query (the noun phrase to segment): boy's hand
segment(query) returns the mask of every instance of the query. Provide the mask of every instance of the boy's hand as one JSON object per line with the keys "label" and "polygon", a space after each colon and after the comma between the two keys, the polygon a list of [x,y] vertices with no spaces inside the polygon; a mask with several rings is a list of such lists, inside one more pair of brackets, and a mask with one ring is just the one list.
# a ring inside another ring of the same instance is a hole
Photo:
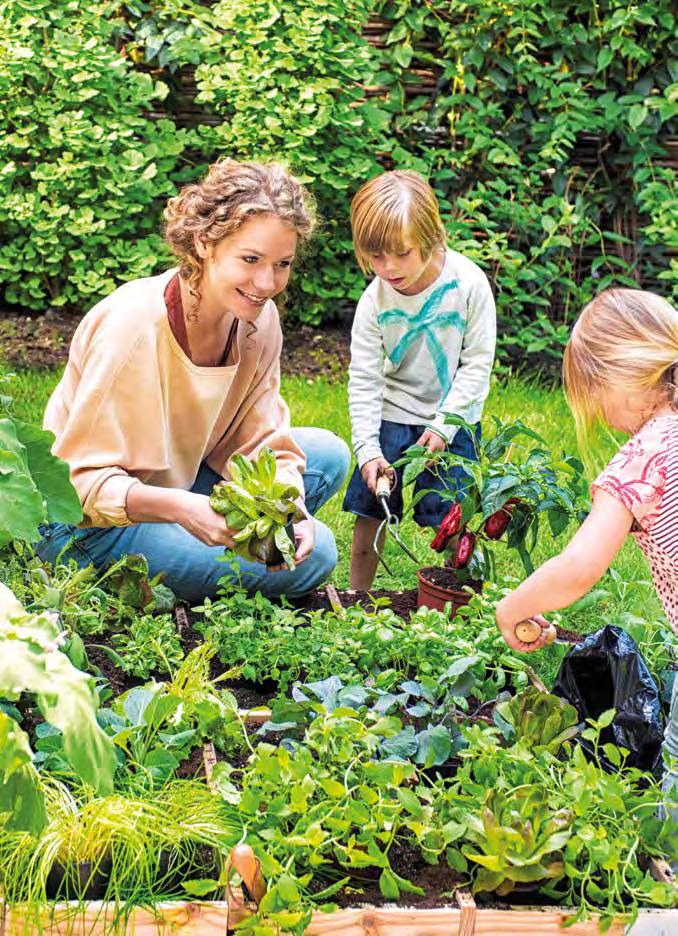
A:
{"label": "boy's hand", "polygon": [[445,450],[447,446],[445,439],[435,432],[427,428],[419,438],[416,443],[417,445],[426,446],[431,453]]}
{"label": "boy's hand", "polygon": [[376,485],[378,477],[383,474],[387,474],[393,482],[395,478],[395,473],[389,462],[383,456],[379,456],[366,462],[361,469],[361,476],[364,482],[372,494],[376,496]]}

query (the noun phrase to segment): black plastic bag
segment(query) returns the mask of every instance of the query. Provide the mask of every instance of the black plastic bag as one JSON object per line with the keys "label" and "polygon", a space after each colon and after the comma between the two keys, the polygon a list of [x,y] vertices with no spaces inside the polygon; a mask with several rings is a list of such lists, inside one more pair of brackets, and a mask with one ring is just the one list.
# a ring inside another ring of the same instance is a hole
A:
{"label": "black plastic bag", "polygon": [[[604,744],[609,742],[629,750],[627,765],[661,774],[662,767],[661,748],[663,737],[663,721],[660,690],[651,675],[633,639],[619,627],[608,625],[574,646],[563,660],[552,691],[576,707],[582,719],[597,718],[606,710],[613,708],[617,711],[611,725],[600,735]],[[582,741],[583,747],[588,748],[587,742]]]}

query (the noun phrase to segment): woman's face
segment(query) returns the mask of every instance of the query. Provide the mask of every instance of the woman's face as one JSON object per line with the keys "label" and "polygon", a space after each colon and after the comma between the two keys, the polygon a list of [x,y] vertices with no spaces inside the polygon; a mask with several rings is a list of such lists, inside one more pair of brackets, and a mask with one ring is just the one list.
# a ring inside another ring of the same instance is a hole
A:
{"label": "woman's face", "polygon": [[256,320],[267,301],[280,293],[288,283],[297,245],[298,236],[292,228],[273,215],[258,215],[246,221],[237,232],[213,245],[197,244],[198,254],[204,261],[200,289],[203,302],[235,315],[240,320],[251,322]]}

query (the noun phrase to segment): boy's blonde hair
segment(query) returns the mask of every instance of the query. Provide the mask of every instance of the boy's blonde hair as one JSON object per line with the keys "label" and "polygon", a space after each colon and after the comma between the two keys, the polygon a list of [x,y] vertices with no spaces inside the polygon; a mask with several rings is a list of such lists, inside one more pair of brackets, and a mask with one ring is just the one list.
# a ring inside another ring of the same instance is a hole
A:
{"label": "boy's blonde hair", "polygon": [[405,249],[408,242],[419,246],[423,259],[428,259],[436,247],[445,246],[446,232],[440,217],[438,202],[430,185],[416,171],[398,170],[383,173],[361,186],[352,201],[350,214],[355,254],[361,268],[366,274],[371,271],[370,253],[399,252]]}
{"label": "boy's blonde hair", "polygon": [[584,447],[588,444],[594,424],[603,420],[602,397],[606,389],[621,389],[633,392],[657,392],[659,402],[667,401],[678,410],[678,312],[669,302],[650,292],[633,289],[611,288],[600,293],[584,309],[574,327],[564,355],[563,374],[566,395],[574,416],[579,441]]}

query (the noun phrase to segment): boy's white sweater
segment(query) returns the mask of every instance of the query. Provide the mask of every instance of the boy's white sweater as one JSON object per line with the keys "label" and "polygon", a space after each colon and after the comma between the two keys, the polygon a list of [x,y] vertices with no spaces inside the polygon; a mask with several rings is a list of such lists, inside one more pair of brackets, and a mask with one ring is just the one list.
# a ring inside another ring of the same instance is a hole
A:
{"label": "boy's white sweater", "polygon": [[359,300],[353,325],[349,374],[349,404],[354,450],[359,466],[381,454],[379,435],[382,420],[411,425],[423,424],[433,429],[450,442],[458,429],[444,423],[445,415],[453,412],[473,424],[479,420],[488,391],[496,340],[496,315],[493,297],[487,278],[478,266],[462,255],[448,248],[443,269],[435,282],[417,295],[405,296],[377,276]]}

